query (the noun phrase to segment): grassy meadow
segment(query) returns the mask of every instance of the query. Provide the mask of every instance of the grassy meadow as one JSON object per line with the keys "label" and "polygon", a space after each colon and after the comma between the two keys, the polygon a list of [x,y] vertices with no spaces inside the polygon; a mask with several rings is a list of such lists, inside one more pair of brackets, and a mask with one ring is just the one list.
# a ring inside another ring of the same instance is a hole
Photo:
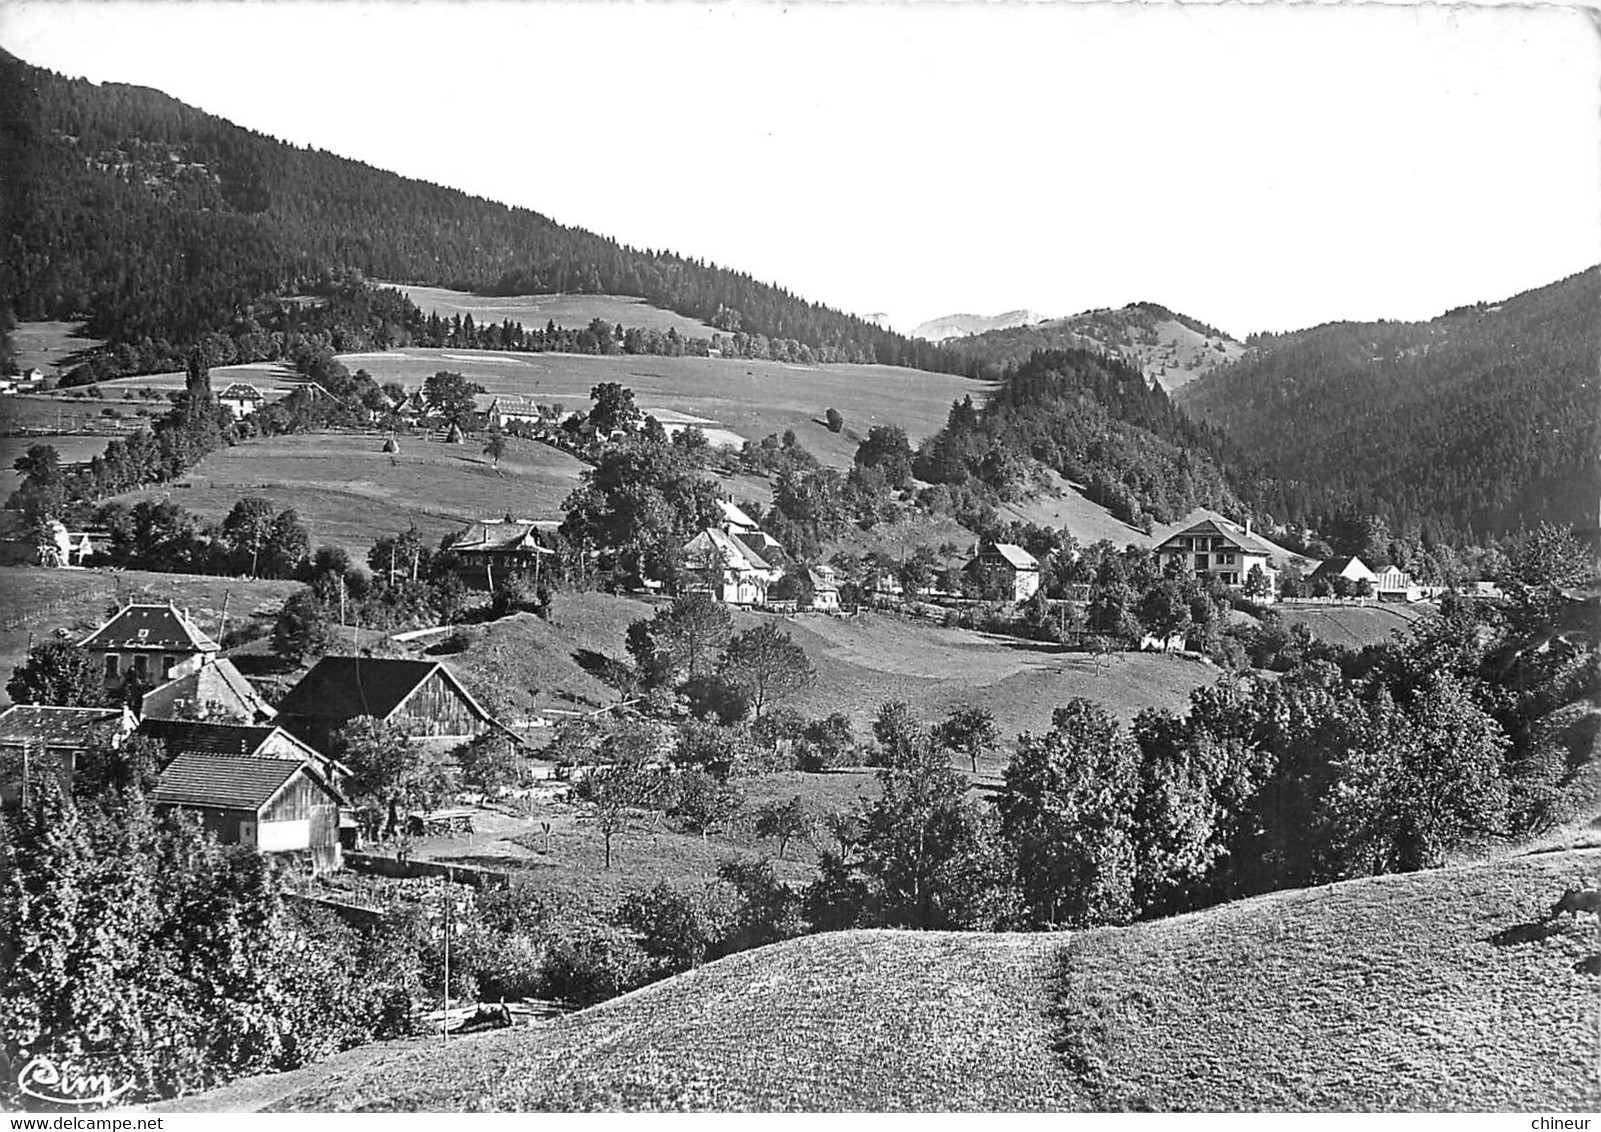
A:
{"label": "grassy meadow", "polygon": [[1601,1102],[1601,1001],[1583,968],[1601,947],[1594,922],[1540,921],[1555,896],[1577,876],[1601,874],[1601,852],[1569,851],[1281,893],[1134,927],[1026,935],[857,931],[812,936],[746,952],[555,1021],[438,1044],[437,1039],[354,1050],[295,1073],[250,1080],[160,1107],[175,1111],[528,1110],[1100,1110],[1130,1107],[1190,1111],[1593,1111]]}
{"label": "grassy meadow", "polygon": [[575,485],[584,466],[572,456],[538,442],[510,438],[497,470],[482,452],[482,441],[452,445],[424,437],[401,437],[399,455],[383,453],[384,437],[369,433],[316,433],[256,439],[212,453],[176,482],[116,497],[125,502],[164,496],[205,517],[221,519],[243,495],[266,497],[276,508],[294,507],[310,531],[314,545],[344,545],[359,562],[377,538],[416,524],[430,545],[474,519],[512,514],[527,518],[561,518],[560,504]]}
{"label": "grassy meadow", "polygon": [[1324,605],[1280,604],[1273,607],[1287,625],[1304,624],[1314,637],[1336,645],[1357,649],[1373,644],[1388,643],[1396,632],[1407,633],[1416,622],[1438,608],[1428,603],[1373,602],[1366,604],[1334,604]]}
{"label": "grassy meadow", "polygon": [[471,315],[476,324],[501,323],[508,319],[530,330],[544,328],[550,321],[563,328],[582,329],[598,317],[614,325],[663,332],[673,329],[682,337],[708,339],[721,332],[707,324],[652,305],[640,297],[585,294],[548,294],[505,296],[483,296],[444,288],[380,282],[376,285],[394,287],[407,296],[426,316],[435,312],[442,318]]}
{"label": "grassy meadow", "polygon": [[87,337],[82,333],[83,327],[80,323],[64,321],[32,321],[18,323],[12,335],[15,366],[23,374],[36,367],[43,371],[48,378],[58,376],[69,368],[72,356],[82,351],[103,345],[104,340]]}

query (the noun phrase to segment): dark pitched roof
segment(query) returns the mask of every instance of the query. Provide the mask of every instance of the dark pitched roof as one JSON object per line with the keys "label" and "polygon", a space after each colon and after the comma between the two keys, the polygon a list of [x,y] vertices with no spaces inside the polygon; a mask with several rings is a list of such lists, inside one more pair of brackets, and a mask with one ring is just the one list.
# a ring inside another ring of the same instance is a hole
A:
{"label": "dark pitched roof", "polygon": [[189,753],[253,756],[271,736],[275,728],[271,725],[246,725],[215,723],[190,720],[146,718],[140,722],[139,732],[158,739],[167,746],[169,754]]}
{"label": "dark pitched roof", "polygon": [[220,647],[171,604],[130,604],[94,633],[80,643],[80,647],[98,649],[144,649],[187,652],[216,652]]}
{"label": "dark pitched roof", "polygon": [[219,399],[226,399],[260,401],[265,400],[264,395],[254,386],[247,383],[236,382],[228,386],[222,393],[218,395]]}
{"label": "dark pitched roof", "polygon": [[490,718],[445,666],[436,661],[346,656],[325,656],[294,686],[279,704],[280,716],[346,721],[367,714],[379,719],[387,718],[437,669],[448,683],[455,687],[481,717]]}
{"label": "dark pitched roof", "polygon": [[123,708],[75,708],[40,705],[15,705],[0,713],[0,745],[16,746],[27,743],[61,746],[92,742],[102,730],[116,730],[125,716]]}
{"label": "dark pitched roof", "polygon": [[179,755],[161,774],[152,800],[158,805],[185,805],[256,812],[297,774],[305,772],[305,764],[290,760],[185,753]]}

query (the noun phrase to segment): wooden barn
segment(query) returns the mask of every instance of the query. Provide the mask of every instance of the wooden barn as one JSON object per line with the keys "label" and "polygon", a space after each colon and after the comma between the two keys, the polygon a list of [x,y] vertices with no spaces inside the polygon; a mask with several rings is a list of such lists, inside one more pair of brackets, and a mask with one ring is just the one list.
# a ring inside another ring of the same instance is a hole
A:
{"label": "wooden barn", "polygon": [[448,667],[437,661],[349,656],[325,656],[295,685],[279,704],[277,722],[320,750],[327,750],[332,736],[358,717],[369,716],[394,726],[408,738],[463,742],[492,729],[504,729],[471,695]]}
{"label": "wooden barn", "polygon": [[159,811],[188,811],[198,815],[203,826],[225,844],[239,844],[263,854],[289,854],[304,859],[316,874],[341,868],[340,818],[341,796],[305,762],[288,759],[193,753],[180,754],[162,773],[152,800]]}

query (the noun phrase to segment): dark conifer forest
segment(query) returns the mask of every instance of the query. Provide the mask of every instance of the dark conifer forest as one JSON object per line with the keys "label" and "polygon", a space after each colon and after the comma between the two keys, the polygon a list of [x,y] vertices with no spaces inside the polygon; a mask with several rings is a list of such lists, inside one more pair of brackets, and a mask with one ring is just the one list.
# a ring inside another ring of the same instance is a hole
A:
{"label": "dark conifer forest", "polygon": [[1487,539],[1549,521],[1594,529],[1601,492],[1601,267],[1500,302],[1458,308],[1428,322],[1333,323],[1289,334],[1251,337],[1249,354],[1180,390],[1179,401],[1190,414],[1223,430],[1233,445],[1235,480],[1250,503],[1278,517],[1319,528],[1341,512],[1378,515],[1395,531],[1409,529],[1450,541]]}
{"label": "dark conifer forest", "polygon": [[910,340],[727,268],[662,250],[638,250],[532,212],[407,178],[324,152],[297,147],[229,123],[148,88],[67,79],[0,52],[0,155],[5,165],[6,248],[0,260],[0,289],[19,319],[84,319],[91,334],[130,348],[165,342],[164,358],[254,315],[263,298],[299,293],[332,272],[494,294],[577,292],[636,296],[725,330],[805,345],[817,361],[872,362],[962,372],[964,357]]}

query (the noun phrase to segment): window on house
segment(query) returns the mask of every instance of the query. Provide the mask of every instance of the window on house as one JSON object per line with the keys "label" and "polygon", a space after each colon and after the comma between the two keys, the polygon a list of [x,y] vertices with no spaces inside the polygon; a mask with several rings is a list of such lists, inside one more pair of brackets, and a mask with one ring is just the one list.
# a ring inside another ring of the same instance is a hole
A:
{"label": "window on house", "polygon": [[1195,568],[1199,571],[1203,571],[1207,569],[1209,564],[1208,554],[1195,554]]}
{"label": "window on house", "polygon": [[109,653],[105,655],[104,673],[106,678],[112,680],[116,679],[119,673],[119,659],[117,654],[113,653]]}
{"label": "window on house", "polygon": [[142,682],[147,682],[149,677],[149,656],[141,654],[134,657],[134,674],[137,679]]}
{"label": "window on house", "polygon": [[170,654],[164,654],[162,658],[162,673],[164,678],[169,677],[177,661],[177,656]]}

